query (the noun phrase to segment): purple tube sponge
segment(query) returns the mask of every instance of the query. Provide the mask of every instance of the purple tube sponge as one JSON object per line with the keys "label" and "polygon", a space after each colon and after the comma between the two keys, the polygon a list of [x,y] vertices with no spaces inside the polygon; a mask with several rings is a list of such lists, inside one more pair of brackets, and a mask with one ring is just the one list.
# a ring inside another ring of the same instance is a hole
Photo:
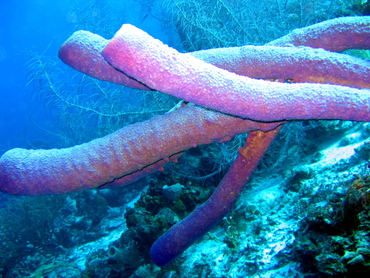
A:
{"label": "purple tube sponge", "polygon": [[225,176],[215,191],[205,203],[198,207],[187,217],[172,227],[153,244],[150,251],[151,258],[155,264],[162,267],[169,263],[184,251],[196,240],[205,234],[226,215],[237,199],[244,186],[268,148],[271,143],[280,129],[280,127],[268,132],[256,131],[250,133],[247,138],[246,145],[239,150],[239,155],[233,163]]}
{"label": "purple tube sponge", "polygon": [[84,144],[62,149],[38,150],[14,149],[7,151],[0,159],[0,190],[6,193],[28,195],[53,194],[63,193],[109,185],[126,184],[157,170],[174,155],[197,145],[210,143],[214,141],[222,141],[230,139],[235,135],[257,129],[268,130],[275,128],[278,123],[263,123],[253,122],[192,106],[183,108],[161,116],[154,117],[147,121],[127,126],[111,134]]}
{"label": "purple tube sponge", "polygon": [[129,24],[124,24],[101,53],[105,59],[114,67],[119,69],[126,74],[140,81],[149,87],[199,105],[233,115],[259,121],[273,121],[307,119],[335,119],[365,121],[370,121],[370,91],[335,85],[301,83],[289,84],[252,79],[216,67],[190,55],[180,53],[152,37],[143,31]]}

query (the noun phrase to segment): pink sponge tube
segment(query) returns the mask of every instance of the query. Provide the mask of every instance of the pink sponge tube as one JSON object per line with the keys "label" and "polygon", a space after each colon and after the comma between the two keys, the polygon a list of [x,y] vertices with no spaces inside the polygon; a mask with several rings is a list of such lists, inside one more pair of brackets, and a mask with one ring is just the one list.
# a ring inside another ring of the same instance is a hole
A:
{"label": "pink sponge tube", "polygon": [[148,87],[127,76],[123,73],[118,71],[106,62],[100,53],[109,41],[100,36],[87,31],[78,31],[73,34],[62,46],[59,51],[59,57],[62,61],[75,69],[95,78],[112,82],[118,84],[137,89],[150,90]]}
{"label": "pink sponge tube", "polygon": [[342,17],[325,21],[306,27],[294,30],[289,34],[271,42],[267,45],[283,46],[291,44],[298,46],[308,46],[318,48],[323,48],[327,50],[339,52],[348,49],[370,49],[370,17],[366,16],[358,16],[354,17]]}
{"label": "pink sponge tube", "polygon": [[363,90],[342,86],[303,83],[287,84],[253,79],[224,70],[189,55],[180,53],[152,37],[143,31],[129,24],[124,24],[101,53],[105,59],[114,67],[154,89],[202,106],[226,113],[254,120],[263,121],[297,120],[302,119],[335,119],[365,121],[370,121],[370,95],[369,90]]}
{"label": "pink sponge tube", "polygon": [[62,149],[40,150],[12,149],[5,153],[0,159],[0,190],[12,194],[33,195],[66,193],[95,187],[114,185],[120,182],[120,185],[129,183],[147,174],[157,170],[174,155],[200,144],[207,144],[213,141],[223,141],[231,139],[235,135],[257,129],[270,130],[280,123],[259,123],[241,119],[193,106],[184,108],[161,116],[157,116],[147,121],[127,126],[111,134],[84,144]]}
{"label": "pink sponge tube", "polygon": [[280,47],[263,45],[265,46],[249,46],[225,48],[213,49],[194,52],[189,54],[197,58],[215,66],[243,76],[259,79],[288,79],[292,82],[322,83],[342,85],[358,88],[370,88],[370,62],[359,58],[309,47]]}
{"label": "pink sponge tube", "polygon": [[[274,42],[269,46],[248,46],[213,49],[193,52],[188,54],[218,67],[235,73],[253,78],[264,79],[291,79],[295,82],[310,82],[336,84],[360,88],[370,88],[370,62],[350,56],[307,47],[279,47],[273,46]],[[95,34],[85,31],[77,31],[63,44],[59,52],[59,56],[62,61],[75,69],[95,78],[138,89],[150,90],[150,88],[111,66],[100,53],[110,41]],[[331,47],[340,41],[332,41]],[[295,41],[293,41],[285,41],[291,43]]]}
{"label": "pink sponge tube", "polygon": [[187,217],[172,227],[155,242],[151,248],[150,253],[152,259],[155,264],[161,267],[169,263],[189,247],[196,240],[205,234],[227,214],[239,196],[246,183],[278,132],[280,127],[267,132],[257,131],[251,132],[247,138],[246,145],[239,150],[239,155],[233,163],[225,176],[212,195],[205,203],[198,207]]}

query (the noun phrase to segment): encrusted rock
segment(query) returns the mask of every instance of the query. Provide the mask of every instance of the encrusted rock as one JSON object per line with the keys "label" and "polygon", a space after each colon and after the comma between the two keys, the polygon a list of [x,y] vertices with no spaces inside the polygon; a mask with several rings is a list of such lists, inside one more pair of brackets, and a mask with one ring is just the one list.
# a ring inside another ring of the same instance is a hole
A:
{"label": "encrusted rock", "polygon": [[162,191],[164,195],[165,195],[168,200],[173,201],[177,200],[181,195],[182,191],[184,187],[184,186],[178,183],[175,184],[170,186],[167,185],[163,186]]}
{"label": "encrusted rock", "polygon": [[370,248],[366,248],[362,247],[363,248],[358,248],[356,251],[356,253],[366,256],[370,256]]}
{"label": "encrusted rock", "polygon": [[365,261],[364,257],[361,255],[359,255],[355,257],[346,264],[350,265],[354,265],[362,263]]}
{"label": "encrusted rock", "polygon": [[346,253],[342,256],[341,261],[343,262],[347,262],[351,260],[357,256],[358,255],[357,252],[347,251],[344,252]]}

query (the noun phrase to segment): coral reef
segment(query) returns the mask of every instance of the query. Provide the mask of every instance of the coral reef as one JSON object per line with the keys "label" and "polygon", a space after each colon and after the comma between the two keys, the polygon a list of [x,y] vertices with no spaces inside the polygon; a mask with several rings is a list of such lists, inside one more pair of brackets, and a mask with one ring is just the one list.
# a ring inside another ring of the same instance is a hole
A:
{"label": "coral reef", "polygon": [[[246,182],[282,124],[287,120],[320,119],[339,119],[363,121],[369,121],[369,90],[335,85],[301,83],[289,82],[302,80],[314,82],[320,82],[316,76],[310,77],[289,76],[277,77],[285,83],[257,80],[241,76],[216,67],[187,54],[182,54],[168,48],[145,33],[129,25],[124,25],[112,40],[106,45],[101,54],[109,63],[130,77],[135,79],[154,89],[178,96],[188,101],[229,114],[228,116],[197,107],[187,107],[143,123],[130,126],[112,135],[70,149],[43,151],[11,150],[2,156],[0,165],[2,172],[0,178],[2,190],[17,194],[36,194],[59,193],[103,186],[113,185],[108,183],[118,178],[123,183],[127,183],[158,169],[171,160],[175,160],[181,152],[196,145],[213,141],[225,141],[239,133],[251,131],[247,139],[248,144],[240,150],[239,155],[214,194],[207,202],[170,230],[153,245],[152,258],[160,266],[167,264],[186,249],[198,238],[203,235],[228,212]],[[369,48],[369,20],[365,18],[339,18],[299,30],[281,39],[285,45],[289,42],[299,45],[302,37],[307,45],[318,46],[316,38],[312,33],[319,32],[321,41],[331,40],[330,46],[344,45],[344,49],[353,47]],[[329,58],[326,66],[328,70],[321,82],[337,79],[338,72],[345,71],[344,67],[334,68]],[[73,36],[61,49],[62,60],[73,52],[76,43]],[[334,43],[330,33],[326,32],[327,28],[335,28],[338,38]],[[367,88],[366,80],[354,87]],[[57,179],[54,173],[63,171],[63,178]],[[111,252],[112,256],[121,253],[113,246]],[[90,66],[103,62],[92,59]],[[194,111],[199,111],[199,119],[195,120]],[[180,122],[184,130],[173,125]],[[343,78],[339,77],[335,83],[341,84]],[[212,216],[208,219],[202,217],[203,213]],[[332,261],[331,257],[323,257],[323,260]],[[72,64],[79,64],[79,60],[73,60]],[[244,120],[238,117],[243,117],[254,120]],[[135,146],[130,142],[134,137]],[[23,160],[21,168],[17,164]],[[89,69],[82,65],[81,70]],[[186,118],[190,110],[192,115]],[[127,168],[122,170],[124,162]],[[133,137],[126,138],[126,133]],[[282,66],[292,67],[292,64]],[[86,48],[87,53],[92,49]],[[124,138],[127,142],[121,143]]]}
{"label": "coral reef", "polygon": [[340,196],[342,201],[332,198],[331,203],[323,207],[310,210],[307,216],[301,220],[300,229],[295,233],[296,241],[293,246],[294,258],[301,263],[302,270],[306,273],[317,273],[317,277],[367,277],[370,273],[370,241],[368,235],[370,231],[370,179],[368,175],[363,176],[357,176],[348,189],[344,196]]}

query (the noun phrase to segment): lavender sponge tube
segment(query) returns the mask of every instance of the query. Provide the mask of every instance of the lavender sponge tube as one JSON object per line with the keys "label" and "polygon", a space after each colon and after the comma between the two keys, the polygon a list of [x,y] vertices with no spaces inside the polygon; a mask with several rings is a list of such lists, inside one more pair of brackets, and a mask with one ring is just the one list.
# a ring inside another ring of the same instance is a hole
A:
{"label": "lavender sponge tube", "polygon": [[271,121],[313,119],[336,119],[362,121],[370,121],[370,91],[335,85],[302,83],[289,84],[252,79],[216,67],[192,56],[178,52],[152,37],[143,31],[129,24],[124,24],[102,52],[103,57],[114,67],[154,89],[202,106],[233,115],[259,121]]}
{"label": "lavender sponge tube", "polygon": [[280,128],[279,127],[268,132],[256,131],[250,133],[247,138],[246,146],[239,150],[239,155],[233,163],[225,176],[215,191],[205,203],[198,207],[187,217],[172,227],[153,244],[150,251],[151,258],[155,264],[161,267],[166,265],[172,261],[183,252],[199,238],[205,234],[226,215],[237,199],[244,186],[278,132]]}
{"label": "lavender sponge tube", "polygon": [[348,49],[370,49],[370,18],[367,16],[356,16],[354,17],[342,17],[329,20],[295,30],[285,36],[268,43],[268,45],[283,46],[291,44],[298,46],[308,46],[318,48],[323,48],[332,51],[342,51]]}
{"label": "lavender sponge tube", "polygon": [[28,195],[53,194],[63,193],[109,185],[112,181],[114,184],[131,182],[144,175],[152,172],[163,166],[162,160],[168,161],[172,156],[197,145],[210,143],[214,141],[225,141],[238,134],[258,129],[267,130],[274,128],[278,123],[259,123],[241,119],[206,110],[198,107],[188,107],[163,115],[154,117],[146,121],[127,126],[111,134],[84,144],[62,149],[40,150],[13,149],[6,152],[0,159],[0,190],[6,193]]}
{"label": "lavender sponge tube", "polygon": [[100,36],[87,31],[78,31],[73,34],[62,46],[59,51],[59,57],[62,61],[75,69],[95,78],[112,82],[118,84],[137,89],[150,90],[148,87],[127,76],[123,73],[118,71],[106,62],[100,53],[105,47],[109,41]]}
{"label": "lavender sponge tube", "polygon": [[[359,88],[370,88],[370,62],[346,55],[326,51],[322,48],[332,48],[343,41],[332,40],[330,45],[325,45],[325,36],[330,34],[320,27],[322,23],[308,28],[299,29],[302,37],[304,32],[321,31],[322,46],[316,41],[315,46],[322,49],[307,47],[276,47],[274,41],[264,46],[247,46],[212,49],[193,52],[188,54],[215,66],[241,75],[259,79],[291,79],[295,82],[325,83],[342,85]],[[150,90],[150,88],[111,66],[100,53],[110,41],[100,36],[87,31],[77,31],[60,47],[59,57],[62,61],[75,69],[95,78],[138,89]],[[370,31],[363,28],[355,34],[362,39]],[[345,30],[354,32],[355,28],[352,20]],[[284,39],[286,45],[297,43],[292,36],[288,36],[293,40]],[[342,49],[352,47],[348,42],[344,45],[338,45]],[[366,39],[361,46],[370,48],[370,38],[366,45]],[[285,45],[277,40],[276,45]],[[356,18],[357,22],[364,20]]]}

